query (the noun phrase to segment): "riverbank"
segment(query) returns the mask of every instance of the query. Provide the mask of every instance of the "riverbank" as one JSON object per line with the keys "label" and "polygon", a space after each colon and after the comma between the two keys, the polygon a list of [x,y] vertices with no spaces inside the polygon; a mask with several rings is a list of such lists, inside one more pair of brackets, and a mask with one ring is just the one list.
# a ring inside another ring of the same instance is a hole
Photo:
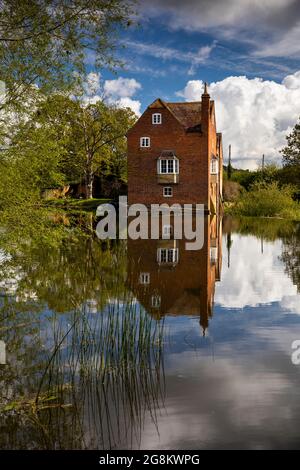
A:
{"label": "riverbank", "polygon": [[52,199],[45,202],[45,207],[53,208],[62,209],[69,212],[95,212],[100,204],[110,203],[112,200],[108,198],[103,198],[83,199],[67,198],[65,199]]}

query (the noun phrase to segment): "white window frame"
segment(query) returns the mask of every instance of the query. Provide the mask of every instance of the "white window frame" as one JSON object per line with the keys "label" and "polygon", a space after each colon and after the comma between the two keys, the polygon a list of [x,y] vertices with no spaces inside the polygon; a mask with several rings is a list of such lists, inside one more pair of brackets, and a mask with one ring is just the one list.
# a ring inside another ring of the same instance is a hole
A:
{"label": "white window frame", "polygon": [[160,113],[153,113],[152,116],[152,124],[154,125],[158,125],[162,124],[162,114]]}
{"label": "white window frame", "polygon": [[161,304],[161,296],[157,295],[153,295],[151,298],[151,302],[152,308],[160,308]]}
{"label": "white window frame", "polygon": [[149,137],[144,136],[140,138],[140,147],[143,148],[150,148],[151,142],[150,137]]}
{"label": "white window frame", "polygon": [[147,285],[151,284],[150,283],[150,273],[148,272],[141,272],[139,278],[139,280],[140,284]]}
{"label": "white window frame", "polygon": [[[169,158],[162,158],[158,160],[158,173],[161,174],[165,175],[166,174],[179,174],[179,160],[175,158],[167,159]],[[162,162],[166,162],[165,166],[164,164],[163,166]],[[165,171],[163,171],[164,168]],[[171,163],[172,161],[172,165]]]}
{"label": "white window frame", "polygon": [[173,264],[178,263],[178,248],[158,248],[157,253],[157,257],[159,265],[160,264]]}
{"label": "white window frame", "polygon": [[219,171],[219,163],[217,158],[216,157],[212,157],[211,162],[210,169],[210,173],[213,175],[218,175]]}
{"label": "white window frame", "polygon": [[166,197],[173,197],[173,190],[172,186],[166,186],[164,187],[163,188],[163,196]]}

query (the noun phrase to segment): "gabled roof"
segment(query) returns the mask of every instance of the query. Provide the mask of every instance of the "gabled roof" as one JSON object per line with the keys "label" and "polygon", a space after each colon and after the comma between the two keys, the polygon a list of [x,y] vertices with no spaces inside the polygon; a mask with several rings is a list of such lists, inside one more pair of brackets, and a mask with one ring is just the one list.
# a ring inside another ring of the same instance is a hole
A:
{"label": "gabled roof", "polygon": [[201,102],[174,102],[176,103],[167,102],[166,105],[185,128],[193,128],[201,124]]}
{"label": "gabled roof", "polygon": [[186,129],[193,130],[201,131],[201,102],[166,102],[158,98],[149,106],[150,109],[153,108],[157,109],[162,108],[167,108],[173,115]]}
{"label": "gabled roof", "polygon": [[[166,102],[159,98],[157,98],[153,103],[149,105],[147,109],[160,109],[164,108],[169,110],[169,111],[180,124],[184,127],[187,132],[201,132],[201,101],[185,102]],[[214,110],[214,103],[211,99],[210,104],[210,111],[213,112]],[[134,126],[128,131],[128,135],[134,127],[137,125],[140,119],[134,124]]]}

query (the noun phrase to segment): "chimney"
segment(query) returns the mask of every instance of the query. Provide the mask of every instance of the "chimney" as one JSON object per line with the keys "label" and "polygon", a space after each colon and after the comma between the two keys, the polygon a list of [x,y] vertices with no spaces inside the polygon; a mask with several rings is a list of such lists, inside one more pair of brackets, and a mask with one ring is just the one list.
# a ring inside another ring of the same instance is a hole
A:
{"label": "chimney", "polygon": [[209,123],[210,103],[210,96],[208,92],[208,85],[205,81],[204,86],[204,91],[201,98],[202,106],[202,110],[201,114],[202,114],[201,118],[202,124],[202,130],[203,132],[208,134],[209,127]]}

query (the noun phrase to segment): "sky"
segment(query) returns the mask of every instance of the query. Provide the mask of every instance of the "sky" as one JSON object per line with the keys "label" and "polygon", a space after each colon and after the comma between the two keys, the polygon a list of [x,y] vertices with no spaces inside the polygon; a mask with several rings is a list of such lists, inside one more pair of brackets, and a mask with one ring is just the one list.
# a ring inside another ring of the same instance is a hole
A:
{"label": "sky", "polygon": [[101,89],[108,101],[130,107],[139,115],[158,97],[168,101],[191,101],[201,99],[204,81],[208,82],[211,98],[215,100],[218,131],[223,132],[224,158],[226,164],[229,143],[232,145],[233,164],[237,167],[253,169],[259,165],[264,153],[266,162],[281,164],[280,150],[285,144],[285,137],[292,129],[300,115],[300,0],[142,0],[137,7],[137,25],[122,33],[120,40],[119,57],[124,63],[124,68],[119,68],[116,76],[104,70],[100,75],[91,69],[86,90],[91,100],[97,100]]}

